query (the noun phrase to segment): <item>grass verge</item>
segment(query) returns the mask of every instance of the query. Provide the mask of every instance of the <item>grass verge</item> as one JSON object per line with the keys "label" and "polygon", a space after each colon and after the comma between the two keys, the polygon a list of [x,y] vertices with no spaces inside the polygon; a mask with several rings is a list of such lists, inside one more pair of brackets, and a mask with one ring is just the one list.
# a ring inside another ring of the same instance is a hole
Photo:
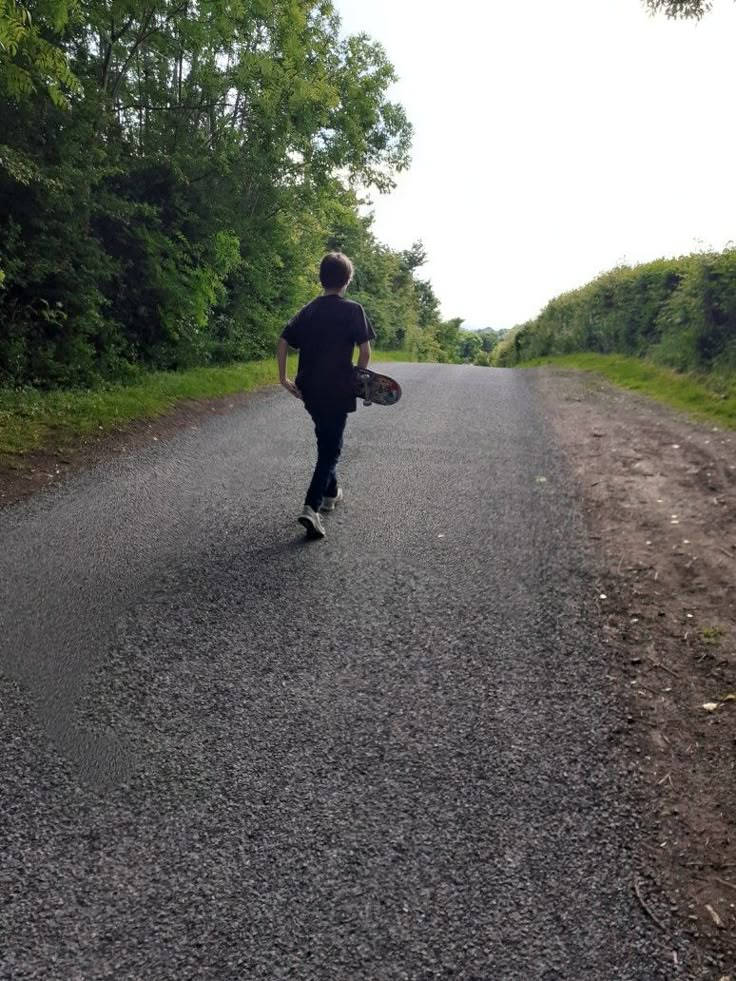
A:
{"label": "grass verge", "polygon": [[600,375],[621,387],[641,393],[701,419],[718,423],[729,428],[736,428],[736,379],[715,378],[682,374],[641,359],[619,355],[605,355],[590,353],[581,353],[533,360],[520,365],[524,368],[547,366],[590,372]]}
{"label": "grass verge", "polygon": [[[0,457],[17,456],[35,450],[59,450],[73,444],[85,435],[119,429],[136,420],[160,416],[170,411],[181,401],[217,398],[253,390],[277,383],[278,373],[275,358],[259,362],[193,369],[185,372],[158,372],[147,374],[134,384],[109,386],[92,390],[71,390],[47,392],[35,389],[0,389]],[[403,352],[377,352],[373,353],[376,361],[410,360]],[[289,362],[292,378],[296,370],[296,358]]]}
{"label": "grass verge", "polygon": [[376,362],[392,362],[401,363],[415,362],[416,360],[409,352],[398,350],[375,350],[372,356],[372,360]]}

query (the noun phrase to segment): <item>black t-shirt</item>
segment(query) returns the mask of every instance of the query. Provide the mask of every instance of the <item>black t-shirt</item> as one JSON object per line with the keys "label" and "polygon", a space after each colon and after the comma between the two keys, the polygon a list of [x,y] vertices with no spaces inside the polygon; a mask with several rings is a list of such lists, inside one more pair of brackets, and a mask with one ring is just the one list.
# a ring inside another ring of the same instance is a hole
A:
{"label": "black t-shirt", "polygon": [[322,414],[336,414],[355,411],[356,401],[353,392],[353,354],[355,346],[375,339],[375,334],[361,305],[336,294],[328,294],[317,298],[300,310],[288,324],[281,335],[290,346],[299,350],[299,365],[295,382],[303,396],[306,408],[311,412]]}

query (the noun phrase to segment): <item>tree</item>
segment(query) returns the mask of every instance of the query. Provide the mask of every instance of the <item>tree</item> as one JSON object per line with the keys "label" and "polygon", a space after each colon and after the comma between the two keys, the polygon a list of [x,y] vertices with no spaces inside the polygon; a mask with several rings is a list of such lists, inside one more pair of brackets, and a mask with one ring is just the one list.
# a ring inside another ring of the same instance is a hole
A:
{"label": "tree", "polygon": [[412,270],[400,255],[378,244],[359,215],[355,186],[390,190],[396,173],[408,165],[412,129],[402,108],[388,99],[395,73],[381,46],[363,34],[340,40],[339,19],[330,0],[35,0],[22,8],[16,0],[0,0],[0,89],[13,97],[0,100],[0,210],[8,217],[0,232],[3,280],[0,292],[0,379],[16,383],[87,384],[146,366],[175,368],[204,361],[252,357],[264,353],[289,314],[315,291],[313,270],[334,228],[346,228],[365,255],[365,288],[386,342],[400,344],[419,316]]}
{"label": "tree", "polygon": [[455,361],[458,353],[458,348],[461,338],[461,327],[464,318],[459,317],[440,322],[435,329],[435,337],[440,350],[440,354],[437,360],[446,361]]}
{"label": "tree", "polygon": [[468,362],[473,362],[482,349],[482,342],[478,333],[467,331],[461,331],[458,346],[458,356],[461,361]]}
{"label": "tree", "polygon": [[67,93],[79,90],[77,82],[69,66],[66,55],[59,46],[48,40],[46,33],[57,33],[65,27],[75,6],[74,0],[42,0],[34,5],[33,17],[29,8],[13,0],[0,0],[0,94],[15,100],[23,101],[33,94],[41,85],[58,106],[67,105]]}
{"label": "tree", "polygon": [[481,340],[482,348],[485,353],[491,353],[498,344],[504,332],[496,331],[490,328],[488,328],[477,332]]}
{"label": "tree", "polygon": [[700,19],[712,9],[712,0],[644,0],[645,4],[653,14],[664,13],[667,17],[675,19],[682,18],[691,18]]}
{"label": "tree", "polygon": [[419,240],[412,244],[411,248],[401,253],[401,258],[405,266],[412,272],[426,264],[428,258],[425,245]]}

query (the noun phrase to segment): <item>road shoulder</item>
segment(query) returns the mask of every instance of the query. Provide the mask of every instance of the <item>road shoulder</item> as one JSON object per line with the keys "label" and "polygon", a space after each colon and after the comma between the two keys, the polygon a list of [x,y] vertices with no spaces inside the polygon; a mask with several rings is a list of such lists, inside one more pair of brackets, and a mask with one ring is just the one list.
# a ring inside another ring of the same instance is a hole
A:
{"label": "road shoulder", "polygon": [[736,701],[725,701],[736,689],[736,433],[711,425],[696,424],[674,411],[583,373],[542,369],[529,372],[546,405],[554,429],[568,457],[582,500],[589,536],[597,547],[601,626],[610,654],[609,676],[616,696],[626,699],[628,725],[621,734],[620,749],[637,774],[642,804],[651,819],[645,829],[638,897],[650,917],[661,922],[674,914],[696,941],[701,961],[692,977],[722,977],[713,969],[730,970],[736,946]]}
{"label": "road shoulder", "polygon": [[136,420],[115,428],[65,439],[64,444],[53,448],[34,450],[13,456],[0,456],[0,509],[16,504],[42,491],[55,490],[76,473],[86,470],[106,461],[135,452],[168,439],[185,430],[196,430],[207,424],[211,418],[232,412],[270,391],[275,391],[273,386],[209,399],[181,401],[163,415]]}

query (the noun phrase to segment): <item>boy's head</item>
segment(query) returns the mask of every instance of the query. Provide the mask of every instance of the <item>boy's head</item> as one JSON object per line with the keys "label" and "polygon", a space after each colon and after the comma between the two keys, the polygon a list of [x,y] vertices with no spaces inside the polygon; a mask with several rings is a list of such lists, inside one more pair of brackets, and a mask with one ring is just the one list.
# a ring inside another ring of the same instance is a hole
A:
{"label": "boy's head", "polygon": [[351,259],[339,252],[331,252],[323,257],[320,267],[320,281],[325,290],[336,291],[344,290],[349,284],[352,279],[354,271]]}

